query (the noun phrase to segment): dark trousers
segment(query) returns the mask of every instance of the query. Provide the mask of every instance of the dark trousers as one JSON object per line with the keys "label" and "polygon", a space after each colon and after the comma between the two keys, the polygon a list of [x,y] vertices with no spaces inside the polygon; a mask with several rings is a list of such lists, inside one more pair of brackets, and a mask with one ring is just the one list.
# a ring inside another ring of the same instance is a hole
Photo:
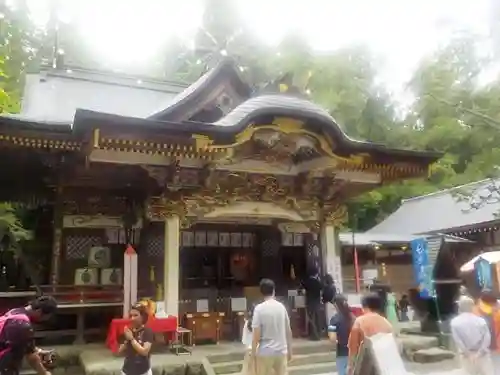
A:
{"label": "dark trousers", "polygon": [[322,325],[321,322],[321,300],[306,301],[306,307],[308,326],[309,338],[312,340],[320,340],[320,333]]}
{"label": "dark trousers", "polygon": [[18,375],[20,370],[23,358],[23,352],[13,350],[9,350],[5,352],[0,356],[0,375]]}

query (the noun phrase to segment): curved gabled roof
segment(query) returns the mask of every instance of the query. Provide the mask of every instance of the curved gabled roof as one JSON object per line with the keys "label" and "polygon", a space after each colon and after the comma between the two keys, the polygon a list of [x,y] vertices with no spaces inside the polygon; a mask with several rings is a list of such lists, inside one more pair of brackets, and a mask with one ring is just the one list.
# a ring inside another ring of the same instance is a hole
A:
{"label": "curved gabled roof", "polygon": [[441,157],[442,153],[423,151],[392,149],[382,144],[355,140],[349,137],[330,114],[323,108],[312,102],[302,98],[284,94],[273,94],[271,95],[263,95],[252,98],[242,103],[223,118],[212,124],[221,127],[231,128],[230,133],[236,134],[242,131],[250,124],[269,117],[289,117],[303,120],[310,130],[319,134],[324,132],[337,142],[335,152],[341,155],[347,155],[356,152],[369,152],[381,162],[388,162],[387,157],[395,156],[420,159],[427,163],[432,163]]}
{"label": "curved gabled roof", "polygon": [[223,126],[228,126],[248,123],[253,118],[264,115],[302,117],[307,118],[314,118],[336,124],[335,120],[331,116],[325,109],[307,100],[293,96],[282,94],[271,94],[267,95],[262,95],[249,99],[238,106],[223,118],[213,124]]}
{"label": "curved gabled roof", "polygon": [[186,121],[180,123],[176,122],[112,116],[89,111],[77,111],[75,118],[75,126],[76,132],[88,126],[93,126],[97,123],[121,126],[133,126],[139,129],[156,129],[160,131],[168,131],[174,134],[190,134],[194,133],[208,135],[218,144],[234,143],[237,135],[251,125],[257,126],[271,124],[276,117],[289,117],[303,121],[306,129],[317,134],[326,134],[335,142],[334,151],[338,156],[347,156],[357,153],[368,153],[371,157],[371,163],[392,164],[396,162],[407,162],[425,165],[431,164],[441,157],[443,153],[397,149],[393,149],[381,144],[355,140],[347,136],[331,115],[323,108],[307,100],[284,94],[277,94],[273,95],[262,95],[245,101],[220,120],[213,123],[205,123]]}
{"label": "curved gabled roof", "polygon": [[234,60],[230,58],[226,58],[215,67],[201,77],[169,102],[167,107],[162,109],[147,118],[154,120],[174,121],[187,120],[186,118],[182,118],[183,113],[187,112],[198,105],[205,98],[211,95],[215,89],[226,82],[229,82],[236,92],[243,98],[249,98],[252,92],[251,87],[241,79]]}

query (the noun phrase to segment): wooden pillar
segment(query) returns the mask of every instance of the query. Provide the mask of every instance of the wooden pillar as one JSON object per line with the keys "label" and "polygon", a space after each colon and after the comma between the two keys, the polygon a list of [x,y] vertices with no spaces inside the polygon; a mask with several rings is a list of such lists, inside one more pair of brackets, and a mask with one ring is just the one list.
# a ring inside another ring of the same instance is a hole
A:
{"label": "wooden pillar", "polygon": [[[322,257],[322,270],[324,274],[331,274],[334,280],[338,292],[343,294],[343,283],[341,261],[341,249],[339,237],[339,229],[332,225],[327,224],[322,226],[320,234],[320,241]],[[334,308],[332,304],[326,304],[325,312],[326,316],[327,324],[335,312]]]}
{"label": "wooden pillar", "polygon": [[63,204],[64,200],[63,193],[63,189],[61,185],[56,188],[56,193],[53,211],[53,234],[51,262],[50,277],[50,281],[51,285],[59,285],[61,257],[63,217]]}
{"label": "wooden pillar", "polygon": [[343,282],[341,262],[341,246],[339,238],[339,229],[331,224],[326,224],[322,226],[320,236],[323,265],[323,271],[328,274],[331,274],[335,282],[338,292],[343,293]]}
{"label": "wooden pillar", "polygon": [[165,220],[164,251],[164,266],[163,285],[165,309],[166,314],[178,317],[179,303],[179,283],[180,279],[179,264],[180,227],[180,221],[178,215],[172,215]]}

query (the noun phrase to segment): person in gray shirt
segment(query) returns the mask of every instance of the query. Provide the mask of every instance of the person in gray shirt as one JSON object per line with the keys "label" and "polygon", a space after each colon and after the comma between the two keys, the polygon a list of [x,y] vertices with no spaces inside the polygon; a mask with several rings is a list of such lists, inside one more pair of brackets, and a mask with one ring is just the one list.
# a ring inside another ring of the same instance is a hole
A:
{"label": "person in gray shirt", "polygon": [[292,357],[292,347],[291,349],[292,335],[288,313],[284,305],[275,299],[275,285],[273,281],[269,279],[263,279],[260,283],[260,290],[265,300],[255,307],[252,323],[253,338],[252,343],[251,356],[254,362],[257,375],[286,375],[287,371],[287,365]]}
{"label": "person in gray shirt", "polygon": [[474,314],[473,311],[475,305],[473,299],[462,295],[458,302],[458,309],[459,315],[452,319],[450,325],[452,337],[461,359],[463,369],[467,374],[474,375],[489,375],[493,374],[493,367],[490,354],[491,334],[488,326],[485,320],[481,317]]}

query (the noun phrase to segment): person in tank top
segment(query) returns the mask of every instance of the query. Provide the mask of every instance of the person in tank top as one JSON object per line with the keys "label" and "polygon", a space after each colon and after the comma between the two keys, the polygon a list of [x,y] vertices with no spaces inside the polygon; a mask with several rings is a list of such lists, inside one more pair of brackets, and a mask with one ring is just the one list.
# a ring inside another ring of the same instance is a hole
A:
{"label": "person in tank top", "polygon": [[395,333],[391,324],[383,315],[384,313],[384,305],[382,300],[377,293],[370,293],[362,298],[363,315],[356,318],[351,330],[348,342],[348,347],[349,351],[348,356],[348,374],[352,373],[357,360],[362,345],[365,338],[373,336],[380,333]]}

